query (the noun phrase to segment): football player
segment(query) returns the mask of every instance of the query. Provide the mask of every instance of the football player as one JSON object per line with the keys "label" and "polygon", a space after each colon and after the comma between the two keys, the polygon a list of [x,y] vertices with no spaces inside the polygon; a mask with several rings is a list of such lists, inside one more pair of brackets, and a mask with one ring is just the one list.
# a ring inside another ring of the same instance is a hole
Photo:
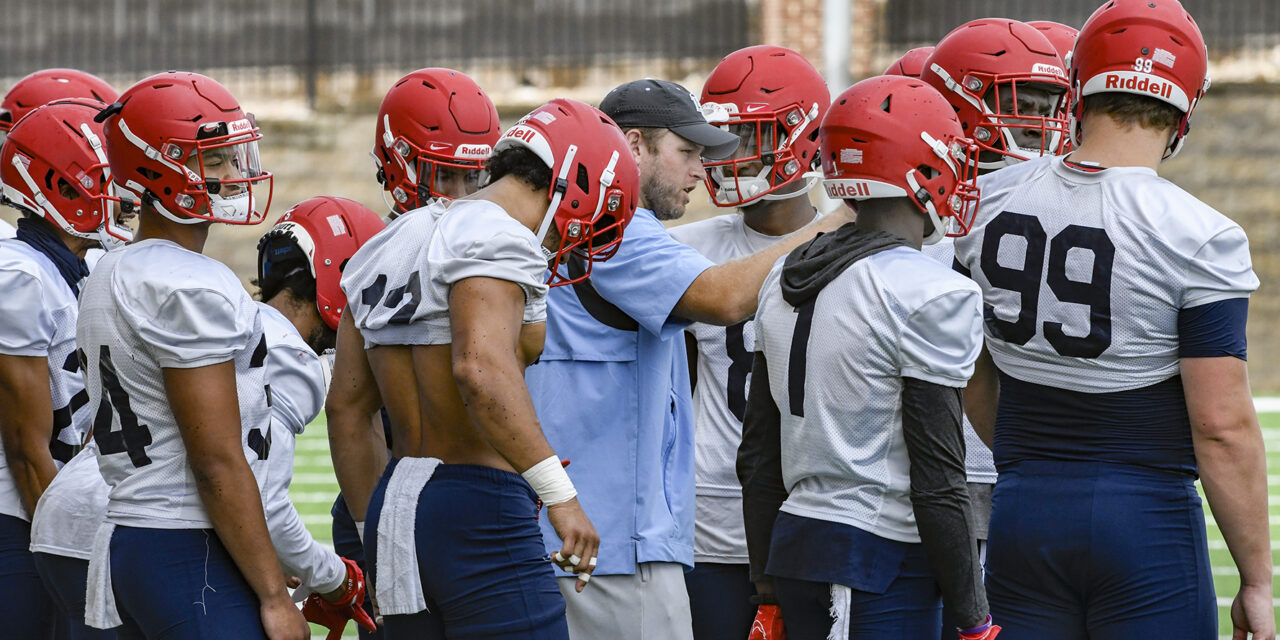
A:
{"label": "football player", "polygon": [[926,62],[933,51],[934,47],[929,46],[910,49],[887,67],[883,75],[895,75],[916,78],[920,77]]}
{"label": "football player", "polygon": [[0,101],[0,141],[24,115],[34,109],[54,100],[66,98],[85,98],[108,104],[116,99],[117,93],[108,83],[93,75],[76,69],[52,68],[33,72],[13,85]]}
{"label": "football player", "polygon": [[[373,155],[379,181],[390,208],[387,221],[439,199],[447,200],[469,195],[478,189],[477,177],[501,132],[496,108],[480,87],[467,75],[451,69],[429,68],[412,72],[397,81],[381,102],[376,124]],[[366,501],[387,462],[389,431],[381,413],[382,401],[368,365],[362,340],[339,341],[333,384],[326,402],[327,427],[336,472],[344,485],[354,490],[350,496],[339,495],[332,509],[334,546],[338,554],[364,564],[362,540]],[[370,440],[368,447],[341,447],[336,444],[354,438]],[[372,640],[380,635],[360,629],[361,638]],[[354,332],[347,319],[345,332]]]}
{"label": "football player", "polygon": [[447,68],[426,68],[412,72],[398,80],[383,98],[378,112],[372,157],[377,168],[377,177],[391,210],[388,220],[428,204],[436,198],[454,199],[475,192],[479,187],[480,173],[501,133],[497,109],[487,95],[468,75]]}
{"label": "football player", "polygon": [[[738,211],[671,229],[671,235],[718,265],[752,255],[813,221],[818,216],[807,195],[817,181],[818,153],[817,126],[829,107],[829,91],[821,75],[802,56],[781,47],[761,46],[739,50],[724,59],[707,78],[702,94],[704,112],[720,114],[716,122],[741,140],[722,170],[713,166],[706,174],[718,207],[736,207]],[[746,398],[754,340],[754,323],[749,319],[726,327],[697,321],[686,329],[693,394],[696,467],[694,569],[686,574],[695,640],[743,639],[749,631],[756,609],[750,605],[753,594],[742,516],[741,489],[734,468]],[[803,168],[781,178],[776,188],[738,198],[711,182],[731,170],[744,177],[793,162]],[[802,127],[786,123],[802,120]]]}
{"label": "football player", "polygon": [[289,498],[288,490],[293,473],[295,439],[323,408],[331,374],[331,353],[335,343],[337,324],[347,303],[339,285],[341,269],[362,244],[385,227],[376,213],[349,199],[323,196],[307,200],[289,209],[258,243],[258,285],[260,289],[260,306],[267,343],[267,367],[271,382],[272,412],[271,433],[251,445],[263,453],[268,466],[260,478],[270,535],[286,574],[300,578],[301,585],[312,592],[302,609],[308,620],[329,627],[334,638],[340,635],[348,619],[356,619],[365,633],[375,631],[371,616],[363,609],[364,587],[347,583],[364,578],[355,559],[342,558],[320,546],[310,535]]}
{"label": "football player", "polygon": [[0,153],[0,188],[7,203],[22,212],[16,238],[0,242],[0,327],[0,451],[0,566],[5,578],[0,584],[0,611],[5,615],[7,629],[17,637],[43,638],[53,630],[55,603],[64,615],[69,613],[59,597],[52,602],[40,579],[53,586],[54,573],[39,569],[29,547],[33,544],[30,514],[59,469],[73,457],[88,435],[92,418],[76,352],[76,323],[82,279],[90,273],[83,257],[91,247],[120,245],[131,237],[130,229],[117,224],[106,159],[102,149],[102,127],[92,119],[105,104],[87,99],[68,99],[32,111],[10,132]]}
{"label": "football player", "polygon": [[1068,61],[1079,31],[1073,27],[1053,21],[1042,20],[1040,21],[1029,21],[1025,24],[1038,30],[1049,40],[1064,61]]}
{"label": "football player", "polygon": [[[558,591],[537,524],[540,507],[565,543],[551,557],[556,566],[576,572],[579,591],[586,586],[597,563],[598,537],[555,453],[544,437],[523,379],[524,368],[542,351],[548,284],[546,254],[557,265],[572,253],[591,263],[614,254],[633,212],[639,172],[616,125],[596,109],[576,101],[556,99],[536,109],[504,134],[487,163],[490,184],[469,197],[432,205],[398,219],[358,251],[346,267],[342,281],[354,333],[340,331],[339,340],[366,346],[367,360],[391,421],[393,456],[371,496],[356,496],[341,473],[338,480],[352,503],[367,501],[366,557],[387,637],[567,638],[563,598]],[[357,437],[334,446],[370,448],[370,439]]]}
{"label": "football player", "polygon": [[97,629],[122,626],[121,635],[155,638],[169,635],[302,639],[310,634],[304,619],[288,597],[280,564],[271,545],[253,467],[261,471],[268,453],[259,445],[270,429],[270,396],[266,372],[267,344],[260,311],[228,267],[201,254],[212,223],[251,224],[260,222],[269,204],[271,175],[261,169],[258,158],[259,129],[227,90],[211,79],[194,73],[168,72],[139,81],[96,117],[104,124],[106,151],[117,192],[141,209],[135,242],[105,255],[83,287],[77,333],[100,472],[111,487],[106,520],[95,535],[88,575],[86,622]]}
{"label": "football player", "polygon": [[1205,44],[1193,19],[1176,0],[1114,0],[1097,9],[1082,28],[1070,65],[1074,151],[1066,157],[1035,159],[983,178],[981,204],[972,233],[956,241],[956,260],[984,290],[986,344],[995,367],[980,365],[965,401],[980,409],[969,413],[980,430],[994,428],[997,469],[986,580],[993,610],[1010,638],[1060,639],[1165,637],[1216,638],[1218,625],[1201,502],[1194,485],[1197,473],[1242,580],[1230,610],[1235,637],[1275,638],[1264,447],[1247,382],[1245,329],[1249,294],[1257,288],[1245,232],[1234,222],[1157,175],[1160,160],[1175,155],[1185,140],[1191,115],[1207,89]]}
{"label": "football player", "polygon": [[1025,23],[1001,18],[985,18],[965,23],[943,38],[926,61],[920,78],[930,83],[952,104],[968,136],[981,148],[980,169],[985,173],[1032,158],[1058,153],[1067,138],[1062,105],[1068,86],[1061,58],[1045,36]]}
{"label": "football player", "polygon": [[[1020,22],[1001,19],[985,19],[971,22],[951,32],[931,52],[925,64],[937,66],[920,76],[930,82],[954,105],[968,136],[979,136],[979,129],[1000,140],[999,146],[1003,160],[984,163],[979,172],[989,172],[1040,154],[1056,152],[1065,136],[1066,123],[1062,106],[1057,101],[1066,91],[1065,73],[1048,41],[1033,29]],[[976,525],[980,556],[985,556],[996,471],[990,447],[982,441],[966,417],[964,427],[967,482]],[[948,237],[921,249],[926,255],[948,266],[955,264],[953,239]],[[966,92],[962,86],[952,86],[943,79],[981,83],[986,86]],[[958,623],[950,618],[950,610],[944,609],[943,637]],[[1000,116],[1025,115],[1028,105],[1039,120],[1007,119]],[[1017,94],[1023,102],[1022,111],[1015,111],[1008,97]],[[991,160],[994,152],[984,149],[986,159]],[[1008,151],[1016,146],[1022,147],[1016,154]]]}
{"label": "football player", "polygon": [[753,575],[761,592],[776,592],[790,638],[939,637],[943,603],[961,625],[960,638],[993,638],[999,631],[988,614],[964,474],[961,396],[981,348],[981,298],[977,285],[918,251],[947,233],[964,234],[978,198],[976,176],[977,147],[966,138],[950,104],[924,81],[896,76],[877,76],[854,85],[836,98],[819,131],[827,196],[858,206],[857,221],[805,244],[774,265],[762,289],[756,321],[756,353],[738,463]]}

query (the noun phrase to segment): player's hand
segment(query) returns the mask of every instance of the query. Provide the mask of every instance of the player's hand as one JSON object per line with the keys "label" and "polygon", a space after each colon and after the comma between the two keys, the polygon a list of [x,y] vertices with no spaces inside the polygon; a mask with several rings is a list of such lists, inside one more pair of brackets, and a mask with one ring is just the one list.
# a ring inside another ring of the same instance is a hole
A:
{"label": "player's hand", "polygon": [[1251,631],[1253,640],[1275,640],[1276,636],[1272,589],[1270,585],[1260,585],[1256,586],[1244,585],[1240,589],[1232,604],[1231,611],[1231,618],[1233,629],[1232,640],[1248,640]]}
{"label": "player's hand", "polygon": [[583,511],[577,497],[565,502],[549,506],[547,510],[548,520],[563,543],[561,550],[552,554],[551,560],[561,568],[577,575],[576,592],[582,592],[589,582],[596,565],[600,537]]}
{"label": "player's hand", "polygon": [[285,574],[285,579],[286,587],[290,589],[296,589],[300,587],[302,583],[301,578],[291,575]]}
{"label": "player's hand", "polygon": [[758,606],[757,613],[753,621],[748,640],[782,640],[786,638],[781,610],[777,604],[762,604]]}
{"label": "player's hand", "polygon": [[365,583],[362,571],[354,561],[343,557],[343,562],[347,570],[347,576],[340,588],[323,595],[313,594],[305,601],[302,612],[307,621],[329,628],[327,640],[336,640],[340,638],[348,620],[353,620],[371,632],[377,630],[373,621],[363,609],[365,594]]}
{"label": "player's hand", "polygon": [[986,624],[981,626],[986,627],[979,630],[968,633],[961,631],[958,634],[959,640],[994,640],[1002,629],[993,623],[989,614],[986,619]]}
{"label": "player's hand", "polygon": [[270,640],[310,640],[310,630],[305,620],[295,605],[291,602],[286,593],[282,592],[280,596],[269,601],[264,601],[260,606],[260,617],[267,636]]}

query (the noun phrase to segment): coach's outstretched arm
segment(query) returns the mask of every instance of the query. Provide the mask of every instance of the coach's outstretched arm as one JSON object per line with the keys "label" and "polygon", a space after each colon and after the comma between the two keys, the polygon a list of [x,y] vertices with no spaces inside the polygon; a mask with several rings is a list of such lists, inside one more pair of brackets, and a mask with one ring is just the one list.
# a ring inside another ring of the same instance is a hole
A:
{"label": "coach's outstretched arm", "polygon": [[[471,277],[458,281],[449,292],[449,308],[452,340],[452,371],[461,397],[474,424],[489,444],[519,473],[525,476],[547,506],[547,517],[563,544],[557,565],[578,574],[577,591],[581,592],[590,579],[599,548],[599,535],[585,514],[567,477],[555,487],[554,496],[548,496],[526,472],[546,464],[555,465],[546,475],[563,474],[558,458],[542,432],[524,376],[524,367],[520,360],[522,320],[526,301],[524,289],[512,281],[483,277]],[[577,562],[565,562],[576,557]]]}
{"label": "coach's outstretched arm", "polygon": [[364,349],[364,340],[348,312],[344,312],[339,323],[333,375],[325,406],[330,451],[339,485],[350,512],[361,529],[365,520],[369,500],[380,476],[387,464],[387,443],[377,414],[383,403]]}
{"label": "coach's outstretched arm", "polygon": [[1265,449],[1250,390],[1246,362],[1239,357],[1181,358],[1180,367],[1198,469],[1206,497],[1240,574],[1241,585],[1231,607],[1233,639],[1244,640],[1248,631],[1254,640],[1273,640],[1275,636],[1273,596],[1273,572],[1270,546]]}
{"label": "coach's outstretched arm", "polygon": [[674,315],[697,322],[726,326],[745,320],[756,312],[759,290],[774,264],[780,258],[820,233],[829,232],[855,220],[856,216],[849,207],[841,207],[836,211],[817,219],[767,248],[747,257],[706,269],[690,285],[674,308]]}
{"label": "coach's outstretched arm", "polygon": [[201,501],[218,536],[259,601],[261,618],[269,638],[306,638],[309,634],[308,628],[285,588],[283,573],[268,532],[258,485],[246,459],[241,437],[241,427],[234,363],[229,361],[188,369],[162,368],[166,393],[182,438]]}

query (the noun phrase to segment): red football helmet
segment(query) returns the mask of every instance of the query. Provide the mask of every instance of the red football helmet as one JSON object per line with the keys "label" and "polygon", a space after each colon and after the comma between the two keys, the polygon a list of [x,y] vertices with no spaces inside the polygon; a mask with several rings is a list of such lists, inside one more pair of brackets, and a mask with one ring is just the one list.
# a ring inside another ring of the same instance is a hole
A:
{"label": "red football helmet", "polygon": [[[383,99],[378,115],[373,155],[379,181],[394,200],[393,208],[402,212],[425,206],[431,198],[454,198],[474,191],[478,185],[479,174],[501,133],[497,109],[483,90],[467,75],[450,69],[430,68],[412,72],[399,80]],[[466,183],[465,194],[444,184],[441,169],[450,170]]]}
{"label": "red football helmet", "polygon": [[932,53],[935,47],[927,46],[910,49],[894,62],[885,70],[884,75],[895,75],[916,78],[920,77],[927,59]]}
{"label": "red football helmet", "polygon": [[[257,142],[262,136],[251,115],[242,111],[237,101],[222,85],[203,75],[186,72],[167,72],[148,77],[128,89],[96,118],[104,123],[107,155],[120,196],[151,204],[164,216],[183,225],[209,221],[237,224],[260,224],[269,208],[272,189],[272,174],[261,170]],[[258,194],[266,183],[266,203],[258,212]]]}
{"label": "red football helmet", "polygon": [[[820,129],[825,194],[834,199],[909,198],[932,221],[932,230],[923,240],[931,245],[945,236],[962,236],[968,232],[980,197],[976,183],[978,147],[966,137],[950,103],[923,80],[897,76],[879,76],[860,81],[838,96]],[[950,229],[942,218],[950,218]]]}
{"label": "red football helmet", "polygon": [[1091,94],[1114,91],[1146,96],[1171,104],[1185,114],[1170,141],[1165,157],[1171,157],[1179,151],[1189,130],[1190,119],[1196,105],[1211,84],[1207,75],[1207,50],[1198,27],[1190,15],[1177,0],[1112,0],[1094,12],[1081,29],[1071,62],[1071,82],[1073,98],[1070,114],[1073,121],[1070,129],[1078,144],[1080,119],[1083,113],[1083,98]]}
{"label": "red football helmet", "polygon": [[378,214],[357,202],[342,197],[320,196],[303,201],[285,212],[272,228],[260,239],[258,246],[258,278],[260,282],[275,268],[307,268],[316,282],[316,302],[321,318],[330,329],[336,330],[347,299],[339,285],[343,268],[350,257],[367,241],[382,230],[385,226]]}
{"label": "red football helmet", "polygon": [[54,100],[65,98],[86,98],[109,104],[116,100],[117,93],[109,84],[97,77],[76,69],[53,68],[35,72],[18,81],[4,96],[0,104],[0,131],[7,132],[29,111]]}
{"label": "red football helmet", "polygon": [[972,138],[984,153],[979,166],[984,170],[993,170],[1042,155],[1060,153],[1067,131],[1063,100],[1068,86],[1061,58],[1045,36],[1035,29],[1021,22],[999,18],[987,18],[969,22],[955,29],[941,40],[928,60],[921,77],[939,91],[954,107],[966,134]]}
{"label": "red football helmet", "polygon": [[1026,24],[1040,31],[1054,47],[1064,61],[1069,63],[1069,55],[1074,46],[1078,34],[1078,30],[1068,25],[1052,21],[1042,20],[1025,22]]}
{"label": "red football helmet", "polygon": [[[634,215],[639,181],[639,170],[625,138],[616,124],[596,108],[576,100],[554,99],[525,116],[505,133],[495,146],[495,153],[513,144],[528,148],[551,168],[550,204],[537,232],[539,240],[544,239],[553,221],[560,235],[560,243],[550,266],[549,286],[577,283],[589,276],[592,262],[606,260],[614,254],[621,243],[624,229]],[[570,252],[585,260],[585,273],[575,278],[566,277],[557,267]]]}
{"label": "red football helmet", "polygon": [[93,119],[107,105],[91,99],[72,98],[54,101],[28,112],[10,131],[0,152],[0,188],[8,202],[25,212],[42,217],[71,235],[98,241],[104,248],[113,249],[132,239],[132,232],[117,215],[109,168],[102,144],[102,126]]}
{"label": "red football helmet", "polygon": [[[741,49],[726,56],[711,73],[704,85],[701,100],[709,121],[738,135],[742,140],[733,156],[723,160],[704,160],[707,187],[716,205],[723,207],[739,206],[761,199],[786,199],[805,193],[817,183],[818,175],[809,173],[818,166],[817,128],[830,104],[830,93],[823,78],[805,58],[794,51],[779,46],[761,45]],[[808,181],[802,190],[778,194],[779,189],[802,179]]]}

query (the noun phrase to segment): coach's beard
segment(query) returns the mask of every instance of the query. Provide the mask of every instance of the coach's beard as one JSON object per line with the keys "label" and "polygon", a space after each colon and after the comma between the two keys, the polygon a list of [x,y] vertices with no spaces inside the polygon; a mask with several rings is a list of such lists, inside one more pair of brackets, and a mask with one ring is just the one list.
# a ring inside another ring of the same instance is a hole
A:
{"label": "coach's beard", "polygon": [[685,212],[685,205],[683,201],[684,191],[677,186],[664,183],[656,176],[651,175],[642,180],[641,195],[647,208],[651,210],[656,218],[661,221],[674,220],[683,216]]}

